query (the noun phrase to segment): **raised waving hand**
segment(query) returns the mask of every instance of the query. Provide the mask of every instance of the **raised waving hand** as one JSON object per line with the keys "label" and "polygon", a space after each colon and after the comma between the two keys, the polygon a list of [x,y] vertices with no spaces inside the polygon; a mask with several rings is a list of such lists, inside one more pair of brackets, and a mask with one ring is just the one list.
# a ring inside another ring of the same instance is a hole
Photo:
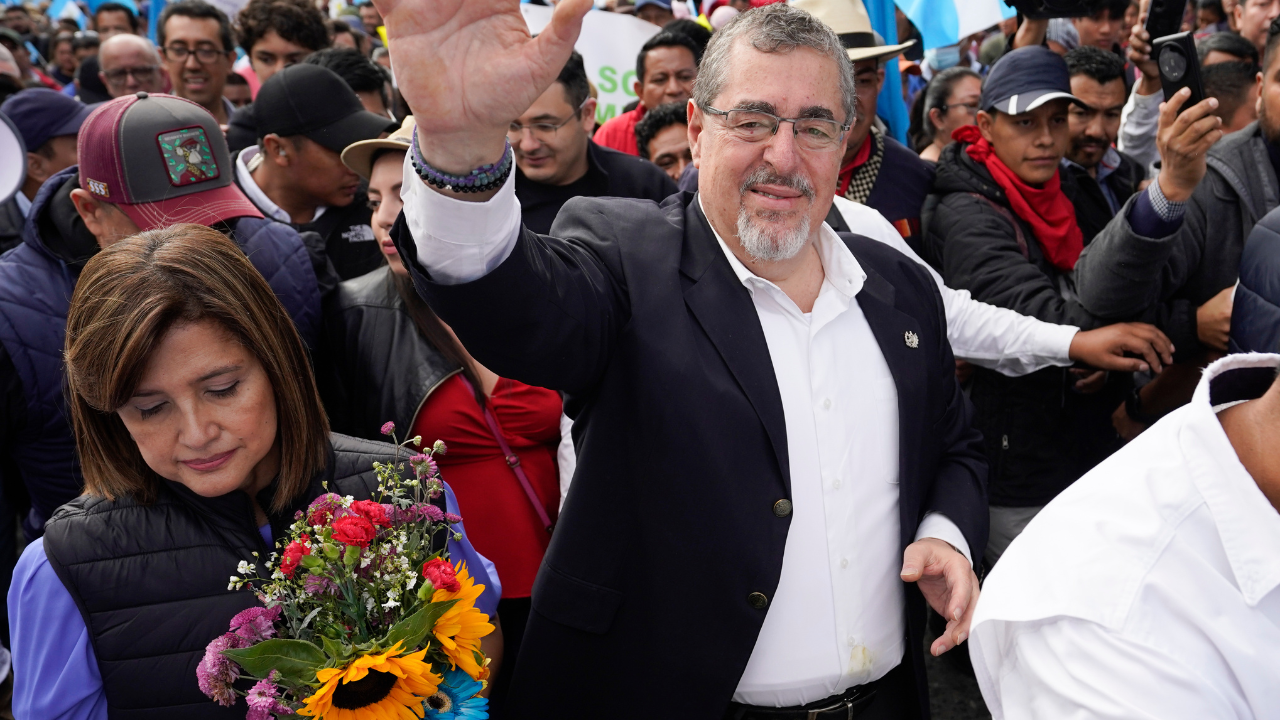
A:
{"label": "raised waving hand", "polygon": [[427,162],[447,173],[464,173],[500,158],[509,122],[520,116],[554,81],[572,51],[585,13],[592,7],[592,0],[560,0],[549,24],[537,38],[531,38],[517,0],[373,0],[386,26],[390,53],[399,88],[415,116],[422,153]]}

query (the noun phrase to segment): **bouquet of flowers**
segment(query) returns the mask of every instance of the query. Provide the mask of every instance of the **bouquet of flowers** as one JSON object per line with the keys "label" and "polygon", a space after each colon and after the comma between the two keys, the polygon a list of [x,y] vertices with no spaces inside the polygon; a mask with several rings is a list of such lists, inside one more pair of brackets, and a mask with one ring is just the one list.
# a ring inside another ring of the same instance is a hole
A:
{"label": "bouquet of flowers", "polygon": [[[488,681],[488,661],[480,650],[480,640],[495,629],[474,605],[485,586],[475,584],[464,563],[455,566],[448,560],[447,539],[462,537],[451,528],[462,519],[431,503],[442,496],[443,487],[433,456],[446,451],[439,441],[425,453],[415,451],[422,438],[416,437],[398,444],[392,463],[373,463],[379,483],[374,500],[357,500],[327,492],[296,514],[294,524],[264,565],[265,575],[258,575],[256,564],[242,560],[227,589],[251,587],[264,606],[244,610],[231,620],[229,631],[210,643],[196,671],[200,689],[223,706],[231,706],[244,694],[249,708],[247,720],[269,720],[274,715],[295,714],[332,720],[382,720],[436,717],[443,720],[488,718],[486,699],[478,697]],[[388,421],[381,430],[395,442],[394,425]],[[410,451],[407,474],[400,450]]]}

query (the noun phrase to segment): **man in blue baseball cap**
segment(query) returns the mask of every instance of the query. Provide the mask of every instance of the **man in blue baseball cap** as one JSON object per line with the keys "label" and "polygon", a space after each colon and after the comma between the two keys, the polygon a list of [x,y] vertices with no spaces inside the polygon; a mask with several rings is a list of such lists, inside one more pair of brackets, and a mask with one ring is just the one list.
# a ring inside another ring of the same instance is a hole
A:
{"label": "man in blue baseball cap", "polygon": [[37,87],[17,93],[0,104],[0,109],[12,122],[22,137],[26,147],[26,178],[20,191],[0,206],[0,252],[6,251],[20,242],[26,217],[37,192],[46,179],[77,162],[77,136],[81,125],[91,112],[90,108],[79,101],[52,90]]}
{"label": "man in blue baseball cap", "polygon": [[[1060,186],[1060,162],[1070,147],[1069,106],[1083,102],[1072,94],[1069,70],[1064,59],[1041,45],[1013,50],[998,61],[984,81],[976,124],[955,133],[958,141],[941,151],[933,191],[925,205],[925,250],[951,288],[971,290],[973,298],[1048,322],[1093,330],[1112,321],[1089,312],[1075,296],[1073,271],[1087,240],[1077,223],[1075,208]],[[1051,367],[1015,379],[978,367],[970,392],[976,409],[973,425],[983,433],[990,467],[990,535],[985,555],[991,566],[1042,507],[1122,444],[1112,426],[1112,416],[1133,389],[1132,374]],[[1114,220],[1145,237],[1163,237],[1154,204],[1165,200],[1138,193],[1145,204],[1131,200]],[[1133,323],[1120,329],[1151,332],[1151,327]],[[1174,134],[1162,125],[1162,137],[1172,141]],[[1163,174],[1157,184],[1173,187]]]}

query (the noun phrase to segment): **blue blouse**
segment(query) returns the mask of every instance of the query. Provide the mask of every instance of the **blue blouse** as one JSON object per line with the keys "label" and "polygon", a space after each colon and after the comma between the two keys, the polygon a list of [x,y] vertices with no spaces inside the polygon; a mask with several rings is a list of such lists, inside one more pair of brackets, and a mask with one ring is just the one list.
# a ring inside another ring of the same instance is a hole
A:
{"label": "blue blouse", "polygon": [[[8,594],[14,681],[12,708],[15,717],[20,719],[39,718],[43,720],[107,720],[107,706],[101,677],[86,625],[69,592],[55,574],[47,559],[41,537],[26,547],[14,571]],[[464,561],[476,583],[486,585],[477,602],[477,607],[492,617],[496,615],[501,586],[494,564],[474,550],[461,523],[455,526],[463,535],[462,541],[448,540],[450,558],[455,562]],[[446,484],[446,510],[458,514],[457,502]],[[273,545],[270,525],[259,528],[268,546]]]}

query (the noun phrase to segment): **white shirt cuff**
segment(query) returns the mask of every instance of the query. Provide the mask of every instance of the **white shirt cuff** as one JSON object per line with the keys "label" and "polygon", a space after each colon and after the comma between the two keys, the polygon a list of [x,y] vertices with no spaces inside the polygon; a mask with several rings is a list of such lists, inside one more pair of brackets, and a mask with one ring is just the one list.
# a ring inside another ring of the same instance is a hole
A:
{"label": "white shirt cuff", "polygon": [[1037,346],[1041,348],[1040,353],[1054,365],[1062,367],[1067,367],[1074,364],[1070,357],[1070,346],[1076,334],[1080,331],[1079,327],[1067,325],[1058,325],[1050,323],[1044,323],[1036,328]]}
{"label": "white shirt cuff", "polygon": [[937,512],[928,512],[918,527],[915,539],[917,541],[927,538],[933,538],[941,540],[951,545],[963,555],[973,567],[973,562],[968,543],[960,529],[947,516]]}
{"label": "white shirt cuff", "polygon": [[448,285],[470,282],[488,274],[509,256],[519,237],[521,225],[521,209],[514,190],[514,171],[494,197],[484,202],[468,202],[445,195],[429,187],[419,178],[406,152],[401,193],[407,225],[414,239],[419,261],[437,283]]}

